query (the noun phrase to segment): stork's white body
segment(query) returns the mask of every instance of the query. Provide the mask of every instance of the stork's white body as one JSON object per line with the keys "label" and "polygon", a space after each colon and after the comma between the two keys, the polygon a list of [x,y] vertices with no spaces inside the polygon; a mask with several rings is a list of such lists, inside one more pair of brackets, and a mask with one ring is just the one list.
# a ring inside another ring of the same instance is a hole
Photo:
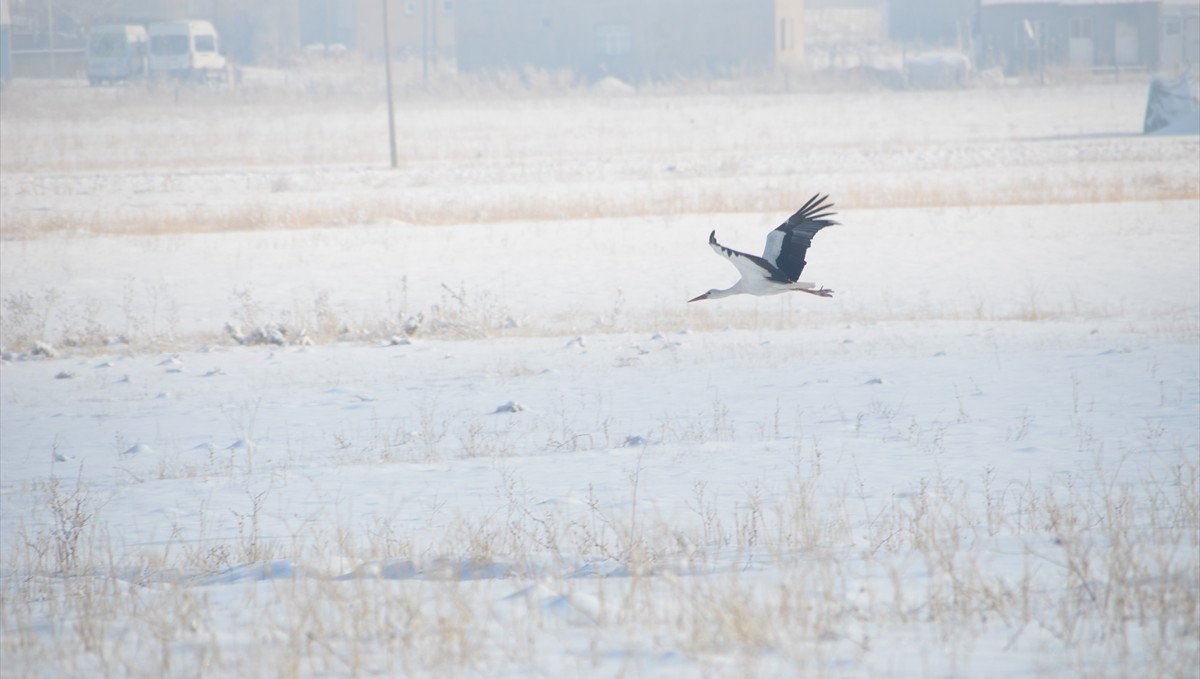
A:
{"label": "stork's white body", "polygon": [[832,296],[833,291],[798,279],[806,263],[804,258],[813,236],[821,229],[838,223],[829,219],[834,213],[827,211],[833,206],[818,194],[813,196],[803,207],[782,224],[768,234],[763,256],[759,257],[725,247],[716,241],[715,230],[710,234],[709,243],[716,253],[730,261],[739,271],[741,278],[730,288],[711,290],[688,301],[690,302],[727,297],[738,294],[762,296],[798,291],[825,297]]}

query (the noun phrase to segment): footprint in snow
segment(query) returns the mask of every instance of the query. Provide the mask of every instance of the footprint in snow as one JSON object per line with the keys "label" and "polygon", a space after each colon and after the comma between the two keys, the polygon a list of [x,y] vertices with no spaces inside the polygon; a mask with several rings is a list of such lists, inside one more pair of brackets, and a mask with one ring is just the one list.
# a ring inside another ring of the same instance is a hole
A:
{"label": "footprint in snow", "polygon": [[510,401],[497,407],[493,414],[504,413],[513,413],[525,411],[527,408],[523,405],[514,401]]}
{"label": "footprint in snow", "polygon": [[140,455],[146,455],[154,452],[152,448],[144,443],[137,442],[122,453],[123,456]]}
{"label": "footprint in snow", "polygon": [[255,444],[252,440],[244,439],[238,439],[226,448],[226,450],[233,451],[239,451],[244,450],[252,453],[255,448]]}

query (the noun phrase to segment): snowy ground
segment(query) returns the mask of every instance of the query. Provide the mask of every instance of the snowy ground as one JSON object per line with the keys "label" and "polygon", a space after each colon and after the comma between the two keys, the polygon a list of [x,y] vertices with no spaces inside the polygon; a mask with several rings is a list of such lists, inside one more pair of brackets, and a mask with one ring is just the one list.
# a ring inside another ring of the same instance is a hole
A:
{"label": "snowy ground", "polygon": [[[365,114],[347,107],[295,113],[281,103],[144,100],[133,94],[5,89],[0,130],[0,284],[3,290],[0,455],[0,676],[992,676],[1198,676],[1200,634],[1200,141],[1138,137],[1144,83],[1004,91],[523,99],[409,102],[409,159],[395,174],[381,167]],[[832,190],[842,224],[818,235],[804,277],[837,290],[835,298],[738,298],[687,305],[683,301],[736,276],[704,243],[713,228],[727,245],[753,251],[776,223],[815,190]],[[160,162],[132,149],[128,110],[145,116]],[[229,135],[197,136],[197,117],[216,108]],[[780,125],[816,100],[830,108],[815,125]],[[49,106],[58,96],[84,100],[68,114]]]}

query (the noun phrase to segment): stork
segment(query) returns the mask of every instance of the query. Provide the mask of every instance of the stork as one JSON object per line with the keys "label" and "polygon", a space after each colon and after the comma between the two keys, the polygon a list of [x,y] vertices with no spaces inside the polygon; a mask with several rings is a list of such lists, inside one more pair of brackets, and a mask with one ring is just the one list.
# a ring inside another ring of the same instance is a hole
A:
{"label": "stork", "polygon": [[817,194],[812,197],[794,214],[768,234],[764,254],[760,257],[728,248],[717,242],[714,231],[710,234],[709,243],[716,253],[730,261],[741,274],[741,279],[729,288],[710,290],[688,301],[692,302],[709,299],[717,299],[737,294],[769,295],[798,291],[822,297],[832,297],[833,291],[823,287],[819,288],[813,283],[799,281],[799,277],[806,263],[805,256],[814,235],[823,228],[839,223],[827,218],[835,214],[829,211],[834,205],[827,203],[828,195]]}

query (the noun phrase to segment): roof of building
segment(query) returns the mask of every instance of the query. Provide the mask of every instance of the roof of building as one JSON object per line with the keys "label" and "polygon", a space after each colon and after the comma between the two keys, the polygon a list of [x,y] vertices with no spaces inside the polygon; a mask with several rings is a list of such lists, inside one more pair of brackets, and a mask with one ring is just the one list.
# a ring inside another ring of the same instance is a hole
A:
{"label": "roof of building", "polygon": [[[1037,5],[1082,6],[1105,6],[1163,4],[1171,0],[980,0],[981,6]],[[1188,3],[1196,0],[1183,0]]]}

